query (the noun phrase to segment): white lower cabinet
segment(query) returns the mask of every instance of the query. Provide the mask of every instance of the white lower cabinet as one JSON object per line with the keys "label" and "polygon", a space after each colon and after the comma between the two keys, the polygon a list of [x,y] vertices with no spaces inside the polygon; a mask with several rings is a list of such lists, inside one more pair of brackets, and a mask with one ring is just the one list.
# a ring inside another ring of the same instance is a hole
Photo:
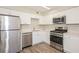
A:
{"label": "white lower cabinet", "polygon": [[64,52],[73,53],[79,53],[79,37],[69,36],[65,35],[67,36],[64,36]]}
{"label": "white lower cabinet", "polygon": [[39,36],[38,32],[33,31],[35,32],[31,33],[33,34],[32,37],[32,45],[36,44],[42,41],[41,38],[39,41]]}
{"label": "white lower cabinet", "polygon": [[32,45],[37,44],[43,42],[45,42],[49,44],[50,42],[50,37],[49,39],[50,35],[49,37],[49,32],[41,31],[34,31],[32,34]]}

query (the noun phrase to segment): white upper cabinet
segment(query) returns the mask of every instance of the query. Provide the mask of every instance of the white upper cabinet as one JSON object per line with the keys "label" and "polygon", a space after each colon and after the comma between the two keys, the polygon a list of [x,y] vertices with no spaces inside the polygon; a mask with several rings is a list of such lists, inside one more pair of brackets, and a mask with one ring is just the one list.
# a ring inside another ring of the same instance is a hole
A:
{"label": "white upper cabinet", "polygon": [[[53,23],[51,20],[51,19],[54,20],[51,18],[57,17],[66,16],[66,24],[79,24],[79,7],[75,7],[77,8],[71,8],[73,9],[66,10],[59,12],[53,13],[55,14],[51,13],[47,16],[49,17],[45,19],[48,19],[49,21],[49,18],[51,22]],[[49,16],[50,15],[52,16]]]}
{"label": "white upper cabinet", "polygon": [[66,12],[65,11],[66,17],[66,24],[79,24],[79,8],[76,8],[69,10]]}
{"label": "white upper cabinet", "polygon": [[30,16],[26,14],[22,14],[20,15],[21,23],[22,24],[31,24]]}
{"label": "white upper cabinet", "polygon": [[40,16],[36,14],[28,13],[26,13],[22,14],[24,13],[20,14],[21,22],[21,24],[31,24],[31,18],[38,18],[36,19],[40,20]]}
{"label": "white upper cabinet", "polygon": [[31,16],[27,13],[20,12],[12,10],[11,11],[11,15],[15,15],[20,17],[21,23],[22,24],[31,24],[30,17]]}

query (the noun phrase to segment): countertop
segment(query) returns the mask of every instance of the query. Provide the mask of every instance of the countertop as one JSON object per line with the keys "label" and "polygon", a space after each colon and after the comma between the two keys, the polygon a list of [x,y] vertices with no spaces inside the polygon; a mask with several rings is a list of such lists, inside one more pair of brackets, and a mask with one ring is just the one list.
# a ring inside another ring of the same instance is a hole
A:
{"label": "countertop", "polygon": [[34,31],[30,30],[21,30],[21,33],[25,33],[32,32],[50,32],[50,30],[32,30]]}
{"label": "countertop", "polygon": [[64,35],[65,37],[69,37],[76,38],[74,37],[79,38],[79,33],[75,33],[71,32],[73,33],[69,32],[71,33],[65,33]]}

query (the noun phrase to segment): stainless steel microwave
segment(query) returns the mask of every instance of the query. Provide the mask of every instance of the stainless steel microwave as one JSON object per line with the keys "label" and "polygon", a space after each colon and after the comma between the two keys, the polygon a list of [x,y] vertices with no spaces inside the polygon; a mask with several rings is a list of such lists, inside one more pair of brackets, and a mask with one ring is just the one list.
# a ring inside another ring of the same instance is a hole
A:
{"label": "stainless steel microwave", "polygon": [[66,24],[66,16],[61,16],[63,17],[53,18],[53,23],[56,24]]}

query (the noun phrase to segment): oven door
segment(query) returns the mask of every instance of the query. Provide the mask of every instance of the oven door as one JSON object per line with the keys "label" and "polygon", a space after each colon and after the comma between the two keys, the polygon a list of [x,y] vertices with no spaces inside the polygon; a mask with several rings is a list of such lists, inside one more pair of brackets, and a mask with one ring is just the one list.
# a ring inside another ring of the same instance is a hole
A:
{"label": "oven door", "polygon": [[63,45],[63,37],[53,36],[55,35],[50,35],[50,41],[54,42],[58,44]]}
{"label": "oven door", "polygon": [[50,46],[51,46],[56,49],[62,52],[63,52],[63,37],[53,36],[55,35],[50,35]]}

